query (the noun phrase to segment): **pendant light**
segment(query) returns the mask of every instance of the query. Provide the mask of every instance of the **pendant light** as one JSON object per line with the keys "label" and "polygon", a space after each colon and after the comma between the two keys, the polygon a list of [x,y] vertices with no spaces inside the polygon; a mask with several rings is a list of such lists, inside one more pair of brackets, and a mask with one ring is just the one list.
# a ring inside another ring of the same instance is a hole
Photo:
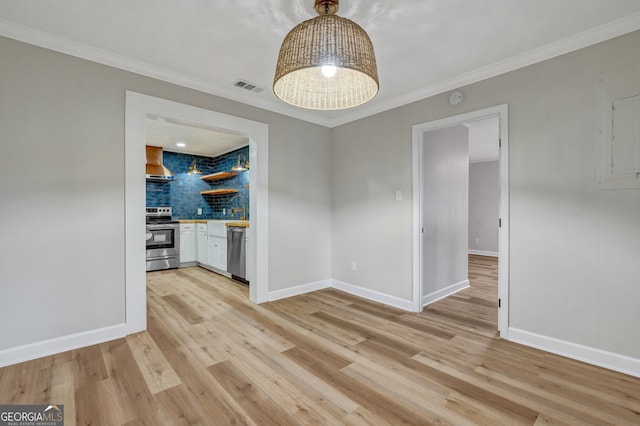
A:
{"label": "pendant light", "polygon": [[240,172],[241,171],[245,171],[249,169],[249,163],[245,158],[244,154],[240,153],[237,158],[237,164],[232,167],[232,171]]}
{"label": "pendant light", "polygon": [[319,16],[301,23],[291,30],[283,41],[278,58],[273,88],[275,95],[285,102],[298,107],[317,110],[338,110],[354,107],[367,102],[377,94],[379,86],[375,56],[372,43],[366,32],[358,25],[350,20],[336,15],[339,5],[339,0],[315,0],[315,9]]}
{"label": "pendant light", "polygon": [[202,174],[202,171],[198,169],[196,163],[196,161],[195,158],[189,168],[188,174]]}

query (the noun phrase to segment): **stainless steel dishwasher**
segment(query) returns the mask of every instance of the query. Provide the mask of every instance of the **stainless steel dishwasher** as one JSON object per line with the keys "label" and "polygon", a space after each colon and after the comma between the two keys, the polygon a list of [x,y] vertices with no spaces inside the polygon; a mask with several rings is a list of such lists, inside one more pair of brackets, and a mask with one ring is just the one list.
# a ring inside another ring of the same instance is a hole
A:
{"label": "stainless steel dishwasher", "polygon": [[246,240],[245,238],[246,228],[237,226],[227,226],[227,272],[231,274],[232,278],[249,285],[249,281],[246,278]]}

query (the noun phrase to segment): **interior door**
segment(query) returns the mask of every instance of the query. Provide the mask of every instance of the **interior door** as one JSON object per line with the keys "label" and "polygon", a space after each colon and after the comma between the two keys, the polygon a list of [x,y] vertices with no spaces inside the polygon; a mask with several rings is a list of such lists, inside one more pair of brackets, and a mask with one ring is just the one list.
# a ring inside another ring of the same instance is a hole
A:
{"label": "interior door", "polygon": [[422,239],[423,297],[423,306],[467,286],[468,281],[468,179],[469,169],[468,128],[461,125],[425,132],[423,138],[423,192],[422,221],[424,230]]}

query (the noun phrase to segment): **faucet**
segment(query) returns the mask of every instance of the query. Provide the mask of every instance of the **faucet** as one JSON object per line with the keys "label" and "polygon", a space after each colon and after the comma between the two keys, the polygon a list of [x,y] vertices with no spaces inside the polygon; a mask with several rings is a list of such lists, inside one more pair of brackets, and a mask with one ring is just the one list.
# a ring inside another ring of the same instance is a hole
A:
{"label": "faucet", "polygon": [[[230,201],[231,209],[231,213],[232,215],[236,213],[242,212],[242,216],[241,216],[240,220],[246,220],[246,200],[241,195],[237,194],[232,197]],[[234,208],[233,203],[236,198],[239,198],[241,202],[242,206],[241,208],[239,207],[235,207]]]}

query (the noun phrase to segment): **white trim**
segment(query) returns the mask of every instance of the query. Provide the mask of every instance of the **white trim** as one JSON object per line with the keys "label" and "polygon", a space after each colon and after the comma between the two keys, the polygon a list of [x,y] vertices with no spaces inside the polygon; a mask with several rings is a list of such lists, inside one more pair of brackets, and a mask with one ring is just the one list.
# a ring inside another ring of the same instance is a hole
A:
{"label": "white trim", "polygon": [[499,230],[499,266],[498,291],[501,302],[501,307],[498,311],[498,328],[502,339],[508,339],[509,321],[509,170],[508,133],[508,104],[500,105],[415,125],[412,128],[412,207],[413,211],[412,242],[413,253],[412,284],[412,312],[422,312],[423,291],[422,286],[422,218],[422,156],[423,134],[428,131],[450,127],[472,121],[493,117],[499,117],[500,135],[501,143],[499,163],[500,175],[500,216],[502,220],[502,226]]}
{"label": "white trim", "polygon": [[408,311],[412,311],[412,301],[400,298],[383,293],[336,280],[332,280],[332,288],[334,288],[345,292],[362,298]]}
{"label": "white trim", "polygon": [[552,353],[630,375],[636,377],[640,377],[640,359],[635,358],[595,348],[545,336],[512,327],[509,330],[509,340],[518,343]]}
{"label": "white trim", "polygon": [[493,251],[477,250],[473,249],[469,249],[467,254],[474,255],[484,256],[493,257],[499,257],[499,252]]}
{"label": "white trim", "polygon": [[499,234],[498,243],[498,296],[500,302],[498,312],[498,327],[501,338],[508,339],[509,322],[510,310],[509,312],[510,276],[510,192],[509,157],[508,109],[507,103],[500,106],[499,119],[501,146],[499,152],[500,203],[499,210],[501,221],[501,226],[498,230]]}
{"label": "white trim", "polygon": [[[250,209],[251,215],[250,220],[251,226],[246,237],[247,247],[247,278],[254,284],[250,286],[250,300],[256,303],[268,302],[269,278],[269,147],[269,125],[253,122],[258,128],[253,130],[255,139],[251,138],[249,158],[252,169],[250,176]],[[257,229],[252,230],[255,222]],[[248,120],[239,119],[247,123]]]}
{"label": "white trim", "polygon": [[284,289],[272,291],[269,292],[268,299],[270,301],[274,301],[287,298],[304,294],[332,287],[332,282],[329,278],[328,280],[324,280],[305,284],[298,285]]}
{"label": "white trim", "polygon": [[99,63],[236,101],[328,127],[335,127],[385,111],[509,72],[635,31],[640,29],[640,12],[638,12],[549,44],[451,78],[422,88],[412,90],[408,94],[395,97],[383,102],[369,104],[351,111],[342,113],[332,118],[280,104],[266,91],[259,95],[244,92],[233,87],[213,89],[210,83],[200,79],[67,39],[39,30],[2,19],[0,19],[0,35],[20,41],[91,61]]}
{"label": "white trim", "polygon": [[417,313],[422,312],[423,308],[422,297],[423,290],[422,281],[423,272],[422,265],[422,211],[423,189],[422,182],[424,181],[422,168],[423,148],[423,132],[419,126],[413,126],[412,129],[412,249],[413,257],[412,280],[412,311]]}
{"label": "white trim", "polygon": [[125,97],[125,213],[125,321],[127,328],[127,335],[146,330],[146,272],[145,243],[141,238],[134,238],[135,235],[141,235],[145,228],[145,220],[142,214],[146,203],[146,187],[141,175],[141,166],[145,161],[145,143],[141,142],[146,140],[146,129],[145,125],[146,113],[145,98],[133,92],[126,92]]}
{"label": "white trim", "polygon": [[496,158],[483,159],[477,160],[469,160],[469,164],[479,164],[488,162],[492,162],[500,160],[498,155]]}
{"label": "white trim", "polygon": [[11,365],[76,349],[109,341],[125,337],[127,333],[125,324],[116,325],[92,330],[59,337],[42,341],[6,349],[0,351],[0,367]]}
{"label": "white trim", "polygon": [[195,124],[245,135],[249,138],[251,170],[250,181],[250,225],[247,237],[247,278],[251,281],[250,292],[250,300],[256,303],[266,302],[268,295],[268,156],[269,128],[266,124],[205,109],[126,90],[125,105],[125,257],[126,315],[127,334],[146,330],[146,291],[144,225],[145,190],[144,167],[146,130],[145,121],[149,115],[166,118],[189,124]]}
{"label": "white trim", "polygon": [[425,306],[445,298],[454,294],[469,287],[470,283],[468,279],[455,284],[453,284],[445,288],[436,291],[427,295],[423,295],[422,303],[424,307]]}
{"label": "white trim", "polygon": [[535,49],[530,50],[506,59],[433,84],[422,88],[412,89],[410,93],[398,96],[383,102],[368,104],[348,114],[342,114],[331,121],[331,127],[335,127],[424,99],[519,69],[581,49],[595,44],[609,40],[640,29],[640,11],[616,20]]}
{"label": "white trim", "polygon": [[274,96],[267,89],[261,94],[250,93],[239,89],[231,84],[227,87],[219,87],[213,88],[211,82],[183,73],[175,71],[102,49],[91,46],[49,33],[2,19],[0,19],[0,35],[9,38],[65,54],[170,83],[239,102],[285,115],[328,127],[331,127],[331,120],[303,109],[288,107],[285,103],[273,102]]}
{"label": "white trim", "polygon": [[298,285],[284,289],[269,292],[268,300],[273,301],[309,293],[328,288],[332,288],[375,302],[387,305],[408,311],[412,309],[411,301],[399,298],[383,293],[379,292],[336,280],[330,279],[310,283]]}

